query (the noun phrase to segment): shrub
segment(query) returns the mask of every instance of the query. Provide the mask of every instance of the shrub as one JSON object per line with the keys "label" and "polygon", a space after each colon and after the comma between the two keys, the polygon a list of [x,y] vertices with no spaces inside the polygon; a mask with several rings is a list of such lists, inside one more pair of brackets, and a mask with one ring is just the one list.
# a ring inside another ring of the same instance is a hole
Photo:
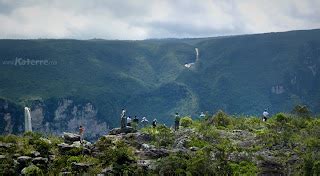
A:
{"label": "shrub", "polygon": [[275,121],[279,123],[288,123],[290,121],[289,116],[288,118],[285,114],[281,113],[277,113],[279,114],[276,114]]}
{"label": "shrub", "polygon": [[258,171],[258,169],[256,165],[250,162],[246,161],[242,161],[238,164],[234,163],[230,164],[232,169],[232,175],[257,175]]}
{"label": "shrub", "polygon": [[292,112],[297,115],[303,117],[310,117],[311,112],[310,111],[307,107],[306,105],[297,105],[293,108]]}
{"label": "shrub", "polygon": [[49,151],[51,147],[51,146],[52,145],[47,142],[43,140],[39,139],[35,141],[34,142],[34,148],[43,155],[46,156],[50,155],[49,154]]}
{"label": "shrub", "polygon": [[158,174],[163,175],[186,175],[187,163],[187,158],[181,154],[174,154],[167,157],[161,159],[157,161],[156,168],[155,170]]}
{"label": "shrub", "polygon": [[208,122],[210,122],[219,127],[219,126],[222,127],[227,127],[227,126],[232,124],[232,119],[229,117],[227,117],[229,116],[222,111],[220,110],[213,116],[211,121]]}
{"label": "shrub", "polygon": [[41,169],[34,165],[31,165],[23,169],[24,175],[36,176],[43,175],[44,175]]}
{"label": "shrub", "polygon": [[193,122],[191,117],[183,117],[182,119],[181,117],[180,124],[181,126],[186,127],[190,127],[191,126]]}

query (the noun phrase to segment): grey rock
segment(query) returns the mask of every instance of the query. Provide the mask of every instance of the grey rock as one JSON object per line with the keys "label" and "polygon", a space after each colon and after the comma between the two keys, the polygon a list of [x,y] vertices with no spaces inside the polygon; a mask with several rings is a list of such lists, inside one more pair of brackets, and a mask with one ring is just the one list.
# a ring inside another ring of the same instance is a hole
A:
{"label": "grey rock", "polygon": [[142,144],[141,147],[142,150],[146,150],[145,151],[150,149],[151,147],[147,144]]}
{"label": "grey rock", "polygon": [[0,142],[0,148],[7,149],[8,149],[14,146],[14,144],[12,143],[6,143]]}
{"label": "grey rock", "polygon": [[13,158],[17,159],[17,158],[21,156],[21,154],[17,153],[13,155]]}
{"label": "grey rock", "polygon": [[0,155],[0,160],[6,159],[6,156],[4,155]]}
{"label": "grey rock", "polygon": [[83,163],[77,163],[73,162],[71,165],[73,171],[79,172],[82,173],[80,172],[84,172],[88,171],[88,170],[92,165],[93,164]]}
{"label": "grey rock", "polygon": [[64,142],[70,144],[71,144],[76,141],[80,141],[80,135],[77,134],[64,132],[63,134]]}
{"label": "grey rock", "polygon": [[200,149],[197,147],[190,147],[189,150],[194,151],[198,151]]}
{"label": "grey rock", "polygon": [[151,161],[153,160],[137,160],[137,165],[141,167],[147,168],[151,165]]}
{"label": "grey rock", "polygon": [[70,176],[75,175],[71,172],[66,172],[68,171],[64,172],[60,172],[60,174],[58,175],[63,176]]}
{"label": "grey rock", "polygon": [[169,155],[169,151],[166,149],[151,149],[149,150],[144,152],[144,154],[146,157],[153,158],[158,158],[165,157]]}
{"label": "grey rock", "polygon": [[281,176],[286,175],[282,172],[284,171],[284,167],[279,163],[278,163],[275,161],[265,160],[267,161],[263,161],[259,164],[257,165],[259,166],[261,171],[260,170],[259,176],[267,176],[271,175],[276,176]]}
{"label": "grey rock", "polygon": [[31,161],[33,159],[31,157],[27,156],[21,156],[17,158],[17,160],[20,164],[23,163],[27,163]]}
{"label": "grey rock", "polygon": [[148,142],[152,141],[152,136],[150,134],[142,133],[137,133],[137,137],[136,138],[137,142],[142,143]]}
{"label": "grey rock", "polygon": [[32,163],[36,165],[46,165],[48,163],[48,159],[46,158],[41,157],[37,157],[33,159],[32,158]]}
{"label": "grey rock", "polygon": [[115,135],[123,133],[127,134],[128,133],[136,133],[137,131],[137,130],[131,127],[128,127],[128,126],[122,129],[120,128],[115,128],[109,131],[109,135]]}
{"label": "grey rock", "polygon": [[58,148],[60,153],[63,154],[64,154],[69,151],[76,148],[79,148],[80,146],[65,144],[67,143],[60,143],[62,144],[58,144]]}
{"label": "grey rock", "polygon": [[40,152],[36,151],[32,151],[31,153],[31,157],[39,157],[40,156]]}

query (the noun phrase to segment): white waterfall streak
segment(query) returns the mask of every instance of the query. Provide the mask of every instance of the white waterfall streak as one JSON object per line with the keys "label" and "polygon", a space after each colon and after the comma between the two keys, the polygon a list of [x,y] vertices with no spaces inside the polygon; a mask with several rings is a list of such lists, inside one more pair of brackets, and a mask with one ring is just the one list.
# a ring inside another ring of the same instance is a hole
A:
{"label": "white waterfall streak", "polygon": [[195,48],[196,54],[196,63],[198,61],[199,57],[199,52],[198,48]]}
{"label": "white waterfall streak", "polygon": [[30,108],[26,107],[25,107],[24,111],[25,109],[25,115],[24,113],[25,117],[25,132],[30,131],[32,131],[32,126],[31,119]]}

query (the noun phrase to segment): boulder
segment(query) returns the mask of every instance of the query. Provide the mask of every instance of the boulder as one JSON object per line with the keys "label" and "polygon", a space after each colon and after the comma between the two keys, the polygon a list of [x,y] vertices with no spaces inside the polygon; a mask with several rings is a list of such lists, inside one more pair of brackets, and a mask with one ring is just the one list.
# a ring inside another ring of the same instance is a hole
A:
{"label": "boulder", "polygon": [[6,159],[6,156],[4,155],[0,155],[0,161]]}
{"label": "boulder", "polygon": [[80,141],[80,135],[77,134],[64,132],[63,134],[64,142],[70,144],[71,144],[76,141]]}
{"label": "boulder", "polygon": [[138,141],[136,142],[143,143],[152,141],[152,136],[150,134],[142,133],[137,133],[136,139]]}
{"label": "boulder", "polygon": [[76,171],[78,173],[87,172],[88,170],[92,165],[93,164],[83,163],[79,163],[73,162],[71,165],[73,171]]}
{"label": "boulder", "polygon": [[189,150],[194,151],[198,151],[200,149],[197,147],[193,147],[195,146],[191,147],[190,146]]}
{"label": "boulder", "polygon": [[120,128],[113,128],[113,129],[109,131],[109,135],[115,135],[123,133],[127,134],[128,133],[136,133],[137,131],[137,130],[131,127],[126,127],[122,129]]}
{"label": "boulder", "polygon": [[17,162],[16,164],[18,173],[24,168],[30,165],[31,163],[32,158],[28,156],[21,156],[17,158]]}
{"label": "boulder", "polygon": [[141,147],[141,149],[145,151],[150,149],[151,147],[147,144],[142,144]]}
{"label": "boulder", "polygon": [[151,161],[153,160],[137,160],[137,165],[141,167],[147,168],[151,165]]}
{"label": "boulder", "polygon": [[8,149],[14,146],[14,144],[12,143],[6,143],[0,142],[0,148],[4,149]]}
{"label": "boulder", "polygon": [[21,156],[17,158],[17,161],[21,164],[25,163],[29,163],[32,159],[31,157],[27,156]]}
{"label": "boulder", "polygon": [[67,154],[65,153],[73,149],[78,149],[81,147],[76,145],[71,145],[64,143],[60,143],[62,144],[58,144],[58,148],[60,153],[63,154]]}
{"label": "boulder", "polygon": [[46,165],[48,163],[48,159],[46,158],[41,157],[37,157],[33,159],[32,158],[32,163],[36,165]]}
{"label": "boulder", "polygon": [[144,150],[143,155],[150,158],[155,158],[153,159],[164,157],[169,156],[169,151],[166,149],[151,149],[146,151],[145,152]]}
{"label": "boulder", "polygon": [[40,152],[36,151],[32,151],[30,156],[33,157],[39,157],[40,156]]}
{"label": "boulder", "polygon": [[267,176],[271,175],[276,176],[281,176],[286,175],[282,172],[284,171],[284,167],[279,163],[278,163],[275,161],[265,160],[267,161],[263,161],[260,163],[258,165],[261,171],[260,170],[259,176]]}

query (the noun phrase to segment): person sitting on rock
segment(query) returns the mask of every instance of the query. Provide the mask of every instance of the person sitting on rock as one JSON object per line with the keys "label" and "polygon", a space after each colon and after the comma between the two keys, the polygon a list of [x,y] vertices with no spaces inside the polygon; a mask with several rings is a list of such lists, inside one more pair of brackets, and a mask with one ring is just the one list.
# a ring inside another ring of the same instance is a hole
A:
{"label": "person sitting on rock", "polygon": [[180,114],[179,116],[178,112],[176,112],[175,117],[175,130],[176,132],[179,128],[180,122]]}
{"label": "person sitting on rock", "polygon": [[157,126],[157,120],[155,118],[152,122],[153,129],[154,128]]}
{"label": "person sitting on rock", "polygon": [[127,126],[131,126],[131,124],[132,120],[130,116],[128,116],[127,119]]}
{"label": "person sitting on rock", "polygon": [[263,115],[263,116],[262,120],[265,121],[267,121],[267,118],[269,114],[267,111],[267,109],[265,109],[262,115]]}
{"label": "person sitting on rock", "polygon": [[83,126],[81,124],[79,127],[80,143],[82,144],[83,142],[83,138],[84,130],[85,130]]}
{"label": "person sitting on rock", "polygon": [[143,126],[143,127],[147,126],[149,121],[148,121],[146,117],[143,117],[141,121],[141,123]]}

